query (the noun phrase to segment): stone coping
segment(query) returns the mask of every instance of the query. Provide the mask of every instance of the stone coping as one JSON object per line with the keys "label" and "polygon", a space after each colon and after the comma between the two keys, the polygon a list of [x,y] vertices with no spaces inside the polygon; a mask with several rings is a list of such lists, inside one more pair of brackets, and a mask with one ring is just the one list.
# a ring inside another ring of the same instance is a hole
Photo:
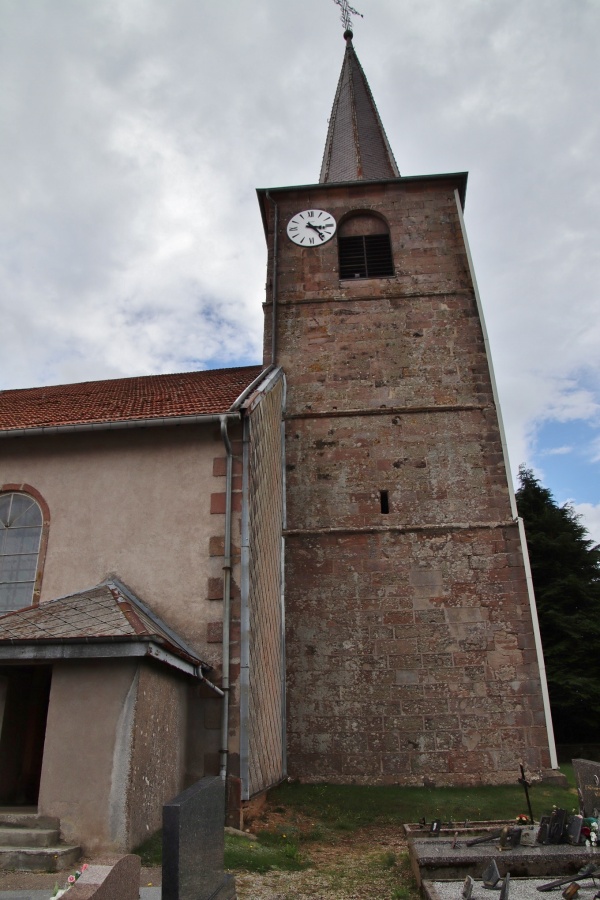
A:
{"label": "stone coping", "polygon": [[520,846],[502,851],[498,849],[498,841],[466,847],[466,837],[459,837],[456,846],[452,847],[454,836],[447,833],[437,837],[411,836],[408,842],[411,865],[418,884],[426,880],[461,880],[468,874],[477,881],[490,859],[494,858],[502,877],[507,871],[516,877],[539,877],[548,879],[563,874],[574,874],[590,861],[597,858],[600,866],[600,851],[592,851],[584,846],[572,846],[567,844]]}
{"label": "stone coping", "polygon": [[[509,900],[541,900],[545,897],[560,900],[562,892],[567,885],[548,893],[541,893],[537,890],[537,886],[543,883],[543,879],[535,878],[519,878],[515,879],[511,877],[509,891]],[[422,885],[422,892],[426,900],[461,900],[462,881],[431,881],[425,880]],[[498,900],[501,891],[485,888],[481,882],[476,880],[471,895],[471,900]],[[581,884],[581,888],[577,894],[577,900],[593,900],[598,888],[589,879]]]}
{"label": "stone coping", "polygon": [[[49,900],[52,889],[39,890],[23,889],[24,890],[4,891],[0,891],[0,900]],[[161,900],[161,887],[142,887],[140,890],[140,900]],[[68,894],[64,896],[67,898]]]}

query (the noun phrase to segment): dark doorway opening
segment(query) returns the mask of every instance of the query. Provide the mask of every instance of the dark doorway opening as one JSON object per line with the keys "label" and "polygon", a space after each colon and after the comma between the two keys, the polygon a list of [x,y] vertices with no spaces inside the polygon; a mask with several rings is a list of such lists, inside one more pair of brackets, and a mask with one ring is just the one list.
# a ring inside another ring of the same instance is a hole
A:
{"label": "dark doorway opening", "polygon": [[52,666],[0,666],[0,705],[0,806],[37,806],[41,774],[52,670]]}

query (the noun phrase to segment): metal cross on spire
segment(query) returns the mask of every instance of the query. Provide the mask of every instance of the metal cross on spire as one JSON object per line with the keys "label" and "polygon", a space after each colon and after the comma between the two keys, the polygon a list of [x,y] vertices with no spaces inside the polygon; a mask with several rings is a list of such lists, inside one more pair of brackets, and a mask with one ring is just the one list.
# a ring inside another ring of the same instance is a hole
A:
{"label": "metal cross on spire", "polygon": [[341,11],[340,19],[345,29],[345,36],[348,32],[352,38],[352,15],[363,17],[363,15],[349,4],[347,0],[334,0],[334,1]]}

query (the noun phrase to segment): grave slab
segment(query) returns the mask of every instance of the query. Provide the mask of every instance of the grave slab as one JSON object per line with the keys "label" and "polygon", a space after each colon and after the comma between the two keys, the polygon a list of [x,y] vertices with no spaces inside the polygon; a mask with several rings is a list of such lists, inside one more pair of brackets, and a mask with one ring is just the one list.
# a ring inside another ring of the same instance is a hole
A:
{"label": "grave slab", "polygon": [[131,854],[121,858],[113,865],[90,865],[68,891],[66,896],[71,900],[138,900],[141,862],[139,856]]}
{"label": "grave slab", "polygon": [[[466,842],[478,834],[471,829],[455,837],[455,831],[443,830],[439,837],[432,838],[424,834],[409,833],[408,846],[412,869],[419,887],[424,880],[443,881],[447,879],[463,880],[468,875],[481,882],[482,873],[491,860],[495,859],[502,878],[507,872],[516,877],[556,877],[578,872],[583,866],[597,858],[600,866],[600,852],[583,846],[572,846],[568,844],[550,845],[521,845],[503,850],[498,849],[499,837],[488,843],[481,843],[467,848]],[[480,830],[479,835],[485,835],[485,830]]]}
{"label": "grave slab", "polygon": [[[422,885],[422,892],[426,900],[461,900],[461,894],[463,887],[463,881],[433,881],[425,880]],[[537,887],[542,881],[536,878],[527,878],[519,879],[510,877],[510,900],[540,900],[546,895],[538,891]],[[486,889],[480,880],[475,879],[470,900],[498,900],[500,892]],[[598,889],[591,882],[582,884],[576,896],[578,900],[593,900]],[[558,889],[550,895],[556,900],[562,900],[562,889]]]}

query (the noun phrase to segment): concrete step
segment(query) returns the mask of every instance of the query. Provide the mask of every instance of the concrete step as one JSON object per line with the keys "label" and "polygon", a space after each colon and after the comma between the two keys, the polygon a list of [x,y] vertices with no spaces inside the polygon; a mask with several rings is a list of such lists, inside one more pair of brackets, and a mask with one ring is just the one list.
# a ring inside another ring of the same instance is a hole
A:
{"label": "concrete step", "polygon": [[60,826],[60,822],[58,818],[38,814],[36,807],[0,807],[0,826],[24,828],[34,828],[38,827],[48,829],[54,829],[58,830]]}
{"label": "concrete step", "polygon": [[21,847],[37,848],[54,846],[59,842],[60,838],[59,830],[56,828],[45,828],[21,827],[0,825],[0,846]]}
{"label": "concrete step", "polygon": [[21,870],[35,872],[57,872],[63,869],[73,867],[81,856],[81,847],[72,845],[57,845],[43,848],[0,846],[0,869],[11,870]]}

